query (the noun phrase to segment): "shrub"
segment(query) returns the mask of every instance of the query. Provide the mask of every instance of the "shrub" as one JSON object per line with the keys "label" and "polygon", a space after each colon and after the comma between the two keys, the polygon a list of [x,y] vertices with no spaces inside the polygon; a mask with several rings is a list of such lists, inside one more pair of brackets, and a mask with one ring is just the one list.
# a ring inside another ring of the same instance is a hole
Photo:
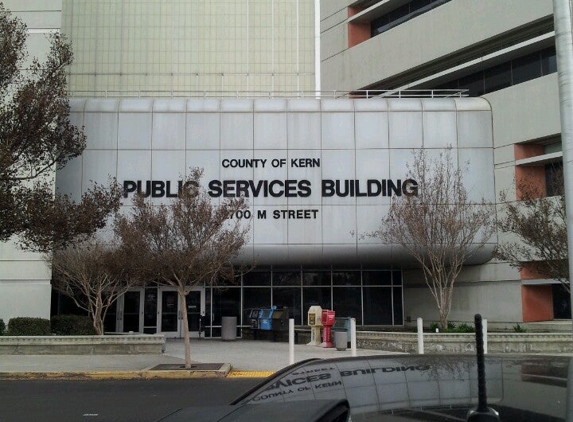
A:
{"label": "shrub", "polygon": [[513,328],[514,332],[519,333],[526,333],[527,331],[528,330],[524,327],[521,327],[520,324],[516,324]]}
{"label": "shrub", "polygon": [[455,332],[462,333],[471,333],[475,332],[475,327],[472,325],[466,323],[462,323],[456,328]]}
{"label": "shrub", "polygon": [[458,327],[452,322],[448,322],[446,330],[441,330],[439,323],[435,322],[430,325],[430,331],[435,333],[438,328],[439,332],[450,333],[472,333],[476,331],[473,325],[465,323],[461,323]]}
{"label": "shrub", "polygon": [[51,334],[50,329],[50,323],[49,319],[28,317],[17,317],[9,320],[8,327],[8,335],[13,336],[47,336]]}
{"label": "shrub", "polygon": [[0,336],[1,336],[5,335],[6,327],[5,323],[4,323],[3,319],[0,319]]}
{"label": "shrub", "polygon": [[87,316],[75,315],[60,315],[51,317],[51,329],[53,334],[60,335],[95,335],[96,333],[94,328],[92,319]]}

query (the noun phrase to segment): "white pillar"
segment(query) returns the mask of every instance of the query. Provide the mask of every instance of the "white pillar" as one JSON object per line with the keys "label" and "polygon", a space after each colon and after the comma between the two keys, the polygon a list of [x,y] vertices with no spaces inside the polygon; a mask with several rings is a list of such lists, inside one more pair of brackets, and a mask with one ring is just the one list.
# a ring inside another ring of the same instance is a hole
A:
{"label": "white pillar", "polygon": [[[559,91],[561,134],[563,157],[563,167],[564,193],[573,192],[573,44],[571,0],[553,0],[556,51]],[[567,227],[569,274],[569,280],[573,280],[573,195],[565,194]],[[571,289],[571,302],[573,303],[573,289]]]}
{"label": "white pillar", "polygon": [[351,356],[353,357],[357,356],[356,327],[356,322],[355,318],[351,318],[350,330],[351,340]]}
{"label": "white pillar", "polygon": [[289,364],[294,364],[294,354],[295,334],[295,330],[294,319],[290,318],[292,319],[289,319]]}
{"label": "white pillar", "polygon": [[423,320],[420,316],[417,319],[417,330],[418,350],[418,354],[424,354],[424,350],[423,329]]}
{"label": "white pillar", "polygon": [[487,348],[488,344],[487,340],[488,336],[487,329],[487,319],[482,319],[483,335],[483,342],[484,354],[487,354],[488,352]]}

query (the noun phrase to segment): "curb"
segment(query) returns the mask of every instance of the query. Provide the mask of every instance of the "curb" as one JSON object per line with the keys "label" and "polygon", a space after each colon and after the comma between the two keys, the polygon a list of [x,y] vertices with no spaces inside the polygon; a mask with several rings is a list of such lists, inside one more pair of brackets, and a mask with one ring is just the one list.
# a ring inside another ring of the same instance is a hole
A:
{"label": "curb", "polygon": [[232,371],[227,374],[227,378],[265,378],[274,374],[276,372],[274,371]]}
{"label": "curb", "polygon": [[39,372],[0,372],[0,380],[127,380],[150,379],[196,379],[219,378],[264,378],[273,374],[276,371],[231,371],[231,364],[224,364],[221,369],[217,370],[146,370],[124,371],[94,371],[72,372],[61,371]]}

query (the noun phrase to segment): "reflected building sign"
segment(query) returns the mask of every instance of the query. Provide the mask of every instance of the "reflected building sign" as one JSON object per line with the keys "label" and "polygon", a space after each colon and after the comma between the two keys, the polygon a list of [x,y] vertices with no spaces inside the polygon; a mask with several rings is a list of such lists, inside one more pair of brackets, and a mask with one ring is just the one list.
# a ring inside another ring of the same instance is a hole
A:
{"label": "reflected building sign", "polygon": [[176,198],[183,189],[197,189],[182,182],[191,167],[204,168],[202,186],[215,201],[242,196],[248,198],[249,208],[232,216],[251,224],[250,241],[239,259],[264,264],[309,264],[387,262],[398,263],[406,257],[390,245],[382,245],[378,240],[360,235],[377,230],[394,197],[414,197],[424,192],[415,177],[410,177],[407,170],[415,149],[425,148],[431,158],[450,146],[459,164],[469,162],[469,171],[464,176],[468,191],[477,199],[483,196],[493,201],[493,160],[491,111],[487,102],[478,98],[441,99],[344,99],[332,100],[302,99],[250,100],[244,99],[136,100],[72,100],[72,121],[79,126],[84,126],[88,139],[88,147],[82,157],[71,163],[57,175],[59,190],[77,197],[89,186],[89,180],[105,183],[111,175],[123,185],[125,193],[124,206],[129,207],[132,195],[137,191],[159,204]]}

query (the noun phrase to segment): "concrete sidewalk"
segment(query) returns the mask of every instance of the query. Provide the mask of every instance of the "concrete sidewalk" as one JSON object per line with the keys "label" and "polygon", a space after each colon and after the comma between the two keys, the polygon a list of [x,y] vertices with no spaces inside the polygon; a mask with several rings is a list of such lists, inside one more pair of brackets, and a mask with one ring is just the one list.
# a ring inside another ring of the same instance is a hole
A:
{"label": "concrete sidewalk", "polygon": [[[157,365],[178,366],[184,363],[184,344],[182,339],[168,339],[164,353],[159,355],[0,355],[0,379],[15,378],[93,378],[97,379],[108,378],[189,378],[234,376],[257,377],[267,376],[289,364],[289,343],[277,343],[269,341],[238,340],[232,341],[223,341],[219,339],[191,339],[191,360],[199,365],[191,371],[173,370],[153,370]],[[295,345],[295,362],[311,358],[327,358],[351,356],[350,348],[345,351],[302,345]],[[357,349],[358,356],[394,354],[377,350]],[[215,364],[221,364],[218,369],[203,369],[201,364]]]}

